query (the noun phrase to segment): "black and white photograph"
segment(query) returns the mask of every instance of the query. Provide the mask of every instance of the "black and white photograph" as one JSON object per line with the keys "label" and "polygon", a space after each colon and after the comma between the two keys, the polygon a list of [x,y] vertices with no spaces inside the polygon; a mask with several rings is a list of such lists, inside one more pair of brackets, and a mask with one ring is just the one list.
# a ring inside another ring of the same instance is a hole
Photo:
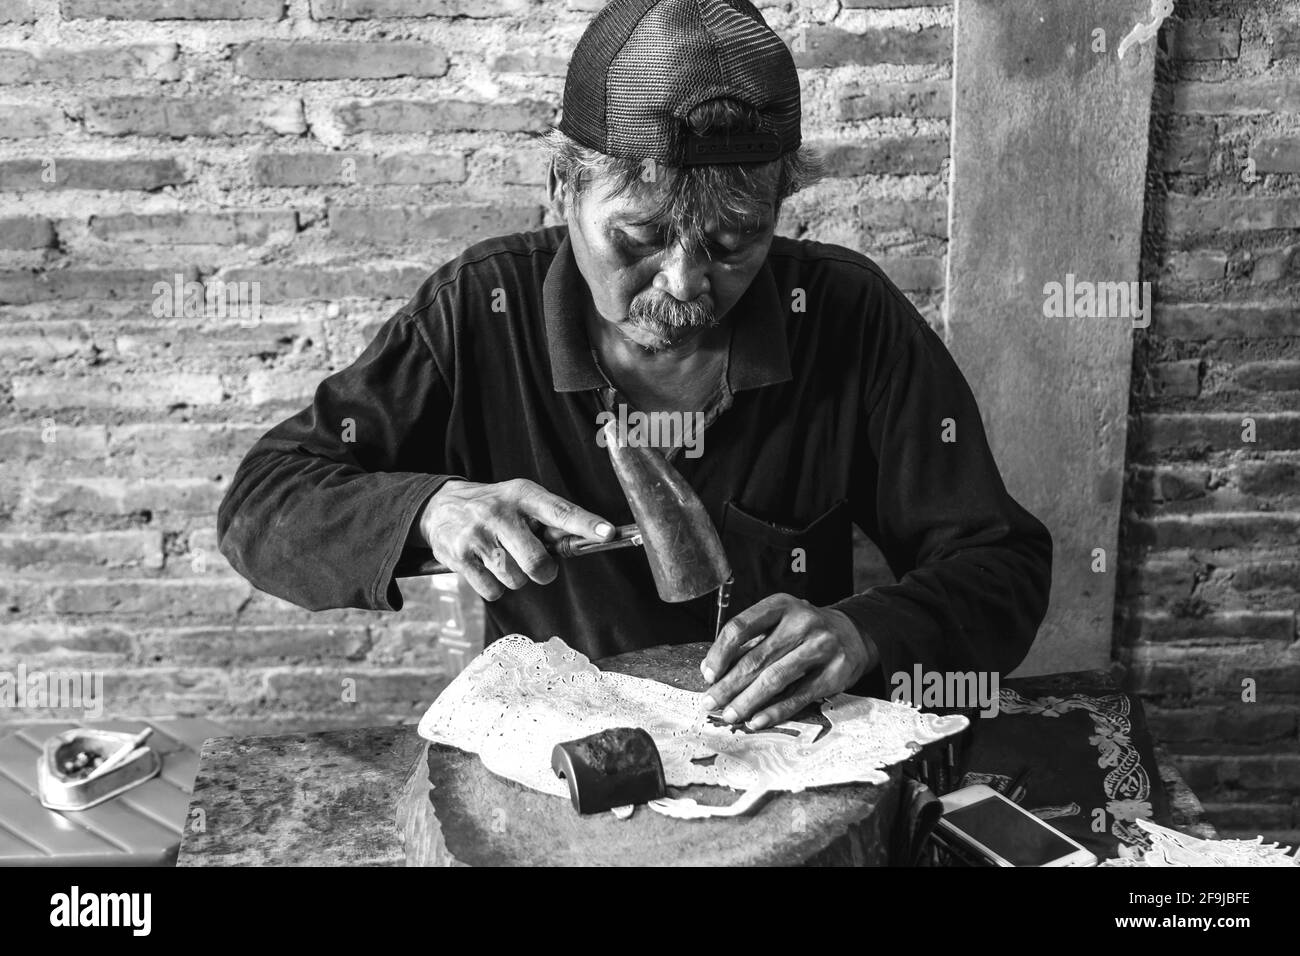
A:
{"label": "black and white photograph", "polygon": [[[44,869],[34,925],[148,937],[170,890],[240,881],[211,871],[383,867],[892,867],[919,893],[945,868],[1123,868],[1097,883],[1089,926],[1229,933],[1283,923],[1254,883],[1300,859],[1300,3],[1282,0],[0,0],[0,867]],[[1055,900],[1071,884],[1044,877],[1028,891]],[[1000,879],[951,878],[995,900]]]}

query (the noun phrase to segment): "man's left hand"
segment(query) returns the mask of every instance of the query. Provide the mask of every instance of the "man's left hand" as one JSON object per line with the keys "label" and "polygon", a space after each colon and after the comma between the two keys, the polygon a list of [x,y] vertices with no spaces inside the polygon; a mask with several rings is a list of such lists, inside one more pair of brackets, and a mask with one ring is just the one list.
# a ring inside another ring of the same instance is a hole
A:
{"label": "man's left hand", "polygon": [[714,685],[707,691],[714,708],[723,708],[723,718],[730,723],[745,721],[751,729],[760,729],[786,720],[812,702],[846,690],[880,660],[875,644],[861,633],[849,617],[837,609],[818,607],[786,593],[768,596],[728,621],[701,665],[702,674]]}

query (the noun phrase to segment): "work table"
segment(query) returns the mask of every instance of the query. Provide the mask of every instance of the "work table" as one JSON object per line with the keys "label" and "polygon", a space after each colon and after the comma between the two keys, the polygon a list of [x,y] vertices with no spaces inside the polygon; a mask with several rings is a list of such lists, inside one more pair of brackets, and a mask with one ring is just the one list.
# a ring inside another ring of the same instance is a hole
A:
{"label": "work table", "polygon": [[[204,745],[189,818],[202,820],[202,831],[191,825],[182,842],[177,865],[404,865],[409,862],[396,811],[405,791],[410,792],[411,772],[424,773],[425,744],[411,725],[257,737],[209,739]],[[828,819],[828,849],[843,834],[847,817],[871,818],[876,800],[898,788],[854,785],[774,797],[785,801],[825,800],[829,790],[833,805],[818,806],[811,819]],[[695,668],[702,644],[640,651],[632,668],[614,658],[599,663],[606,668],[683,684],[701,680]],[[1155,750],[1161,783],[1173,807],[1173,824],[1191,833],[1211,837],[1214,832],[1202,821],[1200,805],[1161,748]],[[473,781],[474,787],[504,786],[494,799],[520,802],[519,814],[532,801],[554,801],[555,809],[571,813],[567,803],[492,778]],[[455,754],[477,764],[477,772],[490,777],[473,756]],[[860,848],[845,848],[841,839],[837,852],[859,854]],[[634,818],[653,814],[641,807]],[[702,827],[714,823],[698,821],[688,825]]]}
{"label": "work table", "polygon": [[[608,813],[579,818],[568,803],[493,776],[474,755],[435,745],[427,751],[413,725],[257,738],[216,738],[205,743],[191,807],[203,810],[204,829],[185,834],[178,865],[351,865],[565,863],[713,863],[772,865],[853,863],[886,864],[903,787],[901,767],[889,768],[890,782],[876,786],[862,783],[774,794],[750,817],[682,822],[639,808],[631,820],[619,821]],[[707,687],[698,669],[708,643],[650,648],[597,662],[601,669],[647,677],[699,692]],[[694,785],[677,791],[705,802],[730,802],[721,789]],[[407,847],[402,828],[413,835]]]}

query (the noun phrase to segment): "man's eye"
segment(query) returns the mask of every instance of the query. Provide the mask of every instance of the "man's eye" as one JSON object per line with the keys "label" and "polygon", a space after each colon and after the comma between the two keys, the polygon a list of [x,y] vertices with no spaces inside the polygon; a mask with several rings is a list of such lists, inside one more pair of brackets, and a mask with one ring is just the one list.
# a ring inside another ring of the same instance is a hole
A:
{"label": "man's eye", "polygon": [[653,254],[662,248],[661,244],[653,240],[625,236],[620,239],[619,244],[624,250],[630,253],[643,256]]}

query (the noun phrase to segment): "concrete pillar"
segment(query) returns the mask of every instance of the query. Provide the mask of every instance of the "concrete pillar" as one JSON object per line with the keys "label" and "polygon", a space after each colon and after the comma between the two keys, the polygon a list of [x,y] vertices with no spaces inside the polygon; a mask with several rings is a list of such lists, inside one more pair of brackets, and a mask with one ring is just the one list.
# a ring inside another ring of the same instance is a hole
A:
{"label": "concrete pillar", "polygon": [[[1104,666],[1110,653],[1131,353],[1135,310],[1113,317],[1045,316],[1045,285],[1060,282],[1062,310],[1082,305],[1083,283],[1135,282],[1138,275],[1155,39],[1142,42],[1142,24],[1157,20],[1150,0],[957,0],[955,11],[954,110],[946,339],[979,400],[993,449],[1011,492],[1049,526],[1056,543],[1051,610],[1020,675]],[[1102,287],[1105,309],[1123,310],[1117,290]],[[1095,548],[1104,550],[1105,572],[1094,572]]]}

